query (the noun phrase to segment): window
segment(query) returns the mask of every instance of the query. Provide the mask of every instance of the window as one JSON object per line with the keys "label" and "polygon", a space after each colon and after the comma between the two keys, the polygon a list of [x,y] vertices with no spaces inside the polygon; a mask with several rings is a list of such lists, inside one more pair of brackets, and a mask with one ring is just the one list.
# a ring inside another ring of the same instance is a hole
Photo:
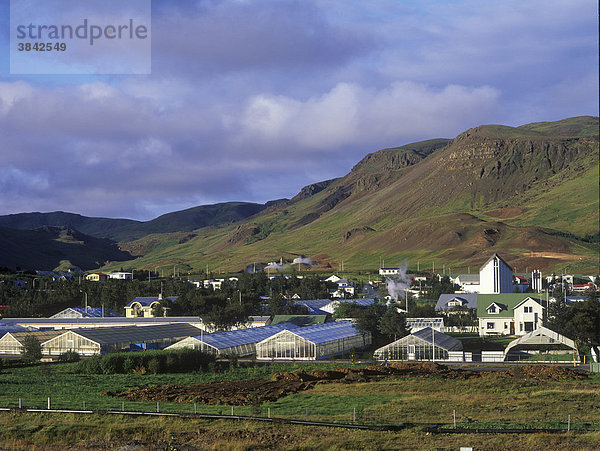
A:
{"label": "window", "polygon": [[487,328],[488,330],[496,328],[495,327],[495,326],[493,322],[488,322],[487,324]]}
{"label": "window", "polygon": [[494,305],[490,305],[492,306],[488,307],[488,313],[496,313],[496,307]]}
{"label": "window", "polygon": [[508,329],[508,324],[506,321],[504,324],[504,329]]}

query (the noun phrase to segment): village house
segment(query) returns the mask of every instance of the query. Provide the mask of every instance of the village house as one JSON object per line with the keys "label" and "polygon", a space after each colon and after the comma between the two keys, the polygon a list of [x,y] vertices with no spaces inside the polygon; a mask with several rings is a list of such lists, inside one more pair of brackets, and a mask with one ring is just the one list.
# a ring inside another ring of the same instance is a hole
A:
{"label": "village house", "polygon": [[482,294],[478,295],[477,304],[477,313],[479,325],[479,336],[494,335],[524,335],[535,330],[541,326],[545,315],[545,303],[542,298],[536,295],[531,295],[516,293],[509,294],[487,295]]}

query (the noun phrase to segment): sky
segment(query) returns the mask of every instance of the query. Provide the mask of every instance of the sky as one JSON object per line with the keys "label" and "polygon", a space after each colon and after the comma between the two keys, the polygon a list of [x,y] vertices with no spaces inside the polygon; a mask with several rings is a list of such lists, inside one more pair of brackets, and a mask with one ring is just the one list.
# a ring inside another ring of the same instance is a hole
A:
{"label": "sky", "polygon": [[263,202],[295,195],[304,185],[345,175],[364,155],[381,149],[437,137],[451,138],[472,127],[493,123],[512,126],[584,115],[598,116],[598,2],[591,0],[453,0],[376,0],[229,0],[152,0],[151,75],[11,75],[9,64],[9,1],[0,1],[0,169],[0,215],[36,211],[67,211],[85,215],[149,220],[162,214],[204,204],[231,201]]}

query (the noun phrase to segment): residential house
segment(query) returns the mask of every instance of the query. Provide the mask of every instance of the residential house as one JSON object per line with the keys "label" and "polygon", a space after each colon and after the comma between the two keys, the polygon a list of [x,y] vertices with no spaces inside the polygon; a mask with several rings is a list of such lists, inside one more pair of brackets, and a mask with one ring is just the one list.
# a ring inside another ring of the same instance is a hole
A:
{"label": "residential house", "polygon": [[108,279],[108,275],[104,273],[91,273],[85,276],[86,280],[96,282],[104,281]]}
{"label": "residential house", "polygon": [[435,309],[437,311],[442,311],[450,313],[464,309],[477,309],[477,299],[478,295],[475,293],[461,293],[457,294],[441,294],[438,299]]}
{"label": "residential house", "polygon": [[545,313],[545,303],[542,298],[536,295],[531,295],[516,293],[492,295],[479,294],[477,301],[477,313],[479,324],[479,336],[494,335],[523,335],[540,327],[542,324]]}
{"label": "residential house", "polygon": [[395,275],[399,275],[400,273],[400,269],[396,267],[397,268],[380,268],[379,271],[379,275],[386,276]]}
{"label": "residential house", "polygon": [[[161,300],[168,300],[173,302],[179,298],[177,296],[169,297],[163,297],[160,295],[156,297],[137,297],[125,306],[126,316],[127,318],[138,317],[155,317],[153,310],[155,307],[161,305]],[[166,312],[166,308],[163,315],[166,316]]]}
{"label": "residential house", "polygon": [[132,280],[133,278],[133,273],[129,272],[112,272],[107,274],[107,275],[109,279],[126,280]]}

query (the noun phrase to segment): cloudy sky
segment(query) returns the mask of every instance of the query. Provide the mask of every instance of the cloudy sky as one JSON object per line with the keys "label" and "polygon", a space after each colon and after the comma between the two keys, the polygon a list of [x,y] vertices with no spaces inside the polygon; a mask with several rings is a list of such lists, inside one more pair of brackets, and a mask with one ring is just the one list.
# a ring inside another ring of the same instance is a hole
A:
{"label": "cloudy sky", "polygon": [[63,210],[91,216],[123,217],[146,220],[164,213],[203,204],[236,200],[261,202],[295,195],[303,185],[343,175],[368,152],[434,137],[453,137],[470,127],[490,123],[513,125],[598,113],[598,73],[597,2],[592,0],[445,0],[356,0],[205,0],[192,1],[152,0],[152,75],[125,75],[101,76],[11,75],[8,61],[9,39],[9,1],[0,1],[0,45],[6,57],[0,59],[0,214]]}

